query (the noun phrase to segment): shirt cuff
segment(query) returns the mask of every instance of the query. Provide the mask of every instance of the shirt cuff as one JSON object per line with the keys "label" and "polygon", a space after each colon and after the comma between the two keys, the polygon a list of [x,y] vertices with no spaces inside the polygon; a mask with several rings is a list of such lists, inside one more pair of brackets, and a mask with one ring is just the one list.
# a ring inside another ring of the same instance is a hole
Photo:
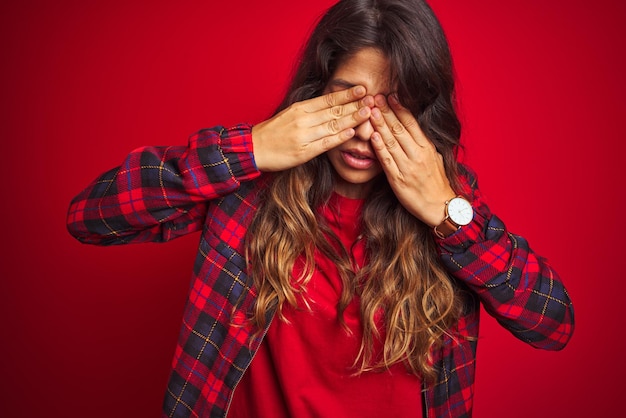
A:
{"label": "shirt cuff", "polygon": [[460,253],[465,252],[467,248],[478,242],[485,240],[485,229],[488,222],[486,216],[488,215],[478,212],[475,207],[475,211],[473,219],[469,224],[461,227],[454,233],[445,238],[441,238],[433,233],[443,252],[452,253]]}
{"label": "shirt cuff", "polygon": [[254,159],[251,130],[252,126],[248,124],[240,124],[233,127],[223,129],[220,133],[220,141],[219,145],[226,161],[234,177],[240,182],[252,180],[260,176],[261,174],[257,167]]}

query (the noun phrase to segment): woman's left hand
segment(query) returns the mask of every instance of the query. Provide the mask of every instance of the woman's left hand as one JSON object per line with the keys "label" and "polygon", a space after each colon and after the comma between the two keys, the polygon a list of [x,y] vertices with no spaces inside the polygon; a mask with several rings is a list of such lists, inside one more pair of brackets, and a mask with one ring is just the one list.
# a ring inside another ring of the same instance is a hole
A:
{"label": "woman's left hand", "polygon": [[388,100],[382,95],[376,95],[375,106],[372,110],[371,122],[375,131],[371,137],[372,146],[393,190],[400,202],[408,211],[431,227],[439,225],[445,217],[445,202],[455,196],[445,172],[442,155],[438,153],[435,146],[423,133],[418,123],[409,110],[401,106],[392,95]]}

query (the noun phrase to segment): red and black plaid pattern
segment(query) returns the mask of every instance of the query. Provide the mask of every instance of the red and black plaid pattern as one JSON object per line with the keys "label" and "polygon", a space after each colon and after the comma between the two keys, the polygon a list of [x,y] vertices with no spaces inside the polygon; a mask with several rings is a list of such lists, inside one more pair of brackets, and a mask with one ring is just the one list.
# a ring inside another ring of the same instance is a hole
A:
{"label": "red and black plaid pattern", "polygon": [[[191,137],[187,147],[145,147],[133,151],[119,167],[103,174],[73,200],[68,211],[68,230],[82,242],[104,245],[144,242],[164,242],[195,231],[202,231],[189,294],[163,406],[163,417],[225,417],[234,388],[249,364],[264,334],[250,327],[244,318],[255,300],[255,292],[246,273],[243,238],[255,212],[258,194],[269,180],[258,172],[253,159],[250,126],[240,125],[230,129],[219,127],[203,130]],[[500,220],[491,214],[482,200],[473,174],[465,170],[463,178],[476,211],[476,221],[440,242],[442,259],[451,274],[468,287],[465,313],[451,334],[454,338],[446,336],[442,348],[433,354],[439,374],[438,382],[425,390],[424,403],[428,417],[471,417],[476,346],[480,303],[518,338],[537,347],[556,350],[564,346],[573,332],[573,311],[568,295],[557,275],[544,260],[533,253],[524,239],[508,232]],[[250,335],[258,336],[251,342]]]}

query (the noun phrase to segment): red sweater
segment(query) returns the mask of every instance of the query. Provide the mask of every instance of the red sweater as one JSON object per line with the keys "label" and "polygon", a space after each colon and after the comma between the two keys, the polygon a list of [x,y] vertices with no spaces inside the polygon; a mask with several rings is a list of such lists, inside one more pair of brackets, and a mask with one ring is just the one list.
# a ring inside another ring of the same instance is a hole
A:
{"label": "red sweater", "polygon": [[[370,372],[355,376],[353,365],[359,351],[362,332],[359,299],[355,297],[344,313],[344,319],[352,334],[348,333],[338,319],[337,304],[341,295],[342,285],[337,269],[327,257],[317,252],[316,257],[317,268],[307,287],[306,297],[311,307],[309,312],[300,297],[299,310],[286,305],[283,311],[289,323],[275,318],[253,361],[236,389],[228,414],[228,418],[310,418],[323,416],[348,418],[381,417],[421,418],[421,380],[409,373],[403,365],[396,365],[386,372]],[[359,240],[362,200],[350,199],[334,194],[328,207],[322,210],[323,215],[346,249],[351,249],[352,262],[361,267],[365,261],[364,240]]]}

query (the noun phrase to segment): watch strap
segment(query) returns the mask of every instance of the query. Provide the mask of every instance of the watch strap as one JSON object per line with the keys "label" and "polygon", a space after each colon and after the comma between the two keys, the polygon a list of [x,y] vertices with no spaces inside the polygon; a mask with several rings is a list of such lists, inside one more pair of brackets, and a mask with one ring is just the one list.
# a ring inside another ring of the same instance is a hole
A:
{"label": "watch strap", "polygon": [[439,238],[444,239],[451,235],[460,229],[460,226],[456,224],[447,216],[446,217],[441,224],[437,225],[433,228],[434,232]]}

